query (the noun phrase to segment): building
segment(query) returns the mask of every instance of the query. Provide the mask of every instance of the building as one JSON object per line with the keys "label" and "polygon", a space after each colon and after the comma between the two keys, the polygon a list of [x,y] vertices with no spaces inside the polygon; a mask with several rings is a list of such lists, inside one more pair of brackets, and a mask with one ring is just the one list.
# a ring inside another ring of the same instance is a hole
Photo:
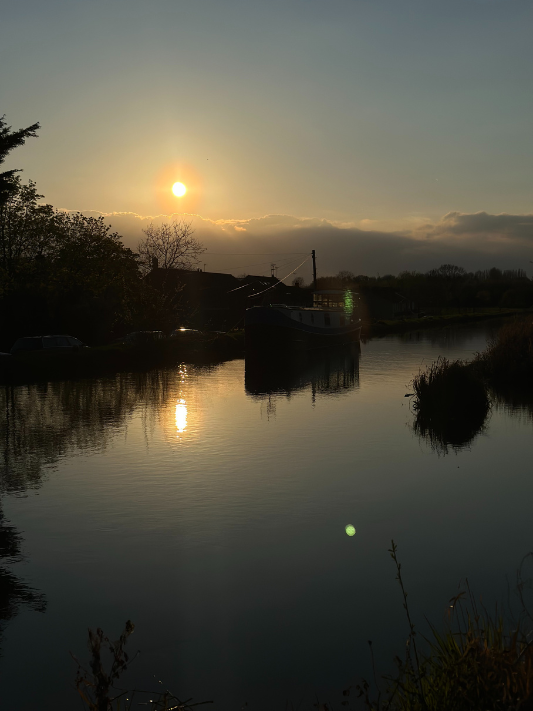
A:
{"label": "building", "polygon": [[175,326],[195,328],[202,330],[228,330],[244,326],[244,311],[250,306],[277,303],[310,305],[311,295],[307,290],[296,287],[287,286],[275,277],[250,275],[243,277],[236,277],[230,274],[207,272],[200,270],[167,269],[154,266],[146,278],[151,286],[171,296],[179,322]]}

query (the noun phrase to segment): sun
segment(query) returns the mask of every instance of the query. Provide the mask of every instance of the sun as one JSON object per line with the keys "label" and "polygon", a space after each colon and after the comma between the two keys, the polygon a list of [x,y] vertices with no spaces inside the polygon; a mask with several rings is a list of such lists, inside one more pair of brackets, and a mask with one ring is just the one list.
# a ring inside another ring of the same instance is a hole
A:
{"label": "sun", "polygon": [[175,196],[180,197],[184,196],[187,191],[186,187],[183,183],[179,182],[175,182],[172,187],[172,191]]}

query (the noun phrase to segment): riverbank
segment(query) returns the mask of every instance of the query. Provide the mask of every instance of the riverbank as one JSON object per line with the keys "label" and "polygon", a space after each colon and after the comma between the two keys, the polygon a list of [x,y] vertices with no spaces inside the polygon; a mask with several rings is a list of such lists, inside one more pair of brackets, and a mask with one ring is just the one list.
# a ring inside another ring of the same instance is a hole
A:
{"label": "riverbank", "polygon": [[472,361],[453,360],[441,357],[413,378],[412,387],[414,394],[412,406],[416,416],[414,427],[415,431],[427,438],[437,450],[446,452],[449,445],[455,448],[465,446],[483,429],[493,403],[520,403],[529,406],[531,389],[533,382],[533,320],[523,314],[521,318],[517,318],[504,324],[490,341],[485,350],[477,354]]}
{"label": "riverbank", "polygon": [[430,328],[444,328],[462,324],[473,323],[498,318],[514,317],[531,312],[531,309],[506,309],[494,308],[472,313],[454,313],[439,315],[429,315],[418,318],[395,320],[382,320],[369,324],[363,324],[362,336],[368,338],[391,334]]}
{"label": "riverbank", "polygon": [[189,331],[184,331],[175,337],[138,345],[115,344],[90,348],[84,348],[78,351],[54,352],[41,351],[24,353],[13,356],[3,356],[0,361],[0,383],[18,384],[51,379],[69,379],[101,376],[126,371],[140,371],[158,367],[170,367],[185,360],[195,364],[214,364],[241,356],[244,349],[244,331],[217,334]]}
{"label": "riverbank", "polygon": [[[224,333],[185,331],[172,338],[137,345],[113,344],[88,348],[75,352],[31,352],[0,358],[0,384],[8,383],[17,384],[53,379],[67,379],[107,375],[118,372],[147,370],[156,367],[169,367],[184,361],[194,364],[215,364],[229,359],[243,357],[245,348],[244,329]],[[475,313],[456,313],[411,319],[384,321],[363,325],[362,340],[391,334],[435,328],[445,328],[493,319],[515,317],[532,311],[524,309],[489,309]]]}

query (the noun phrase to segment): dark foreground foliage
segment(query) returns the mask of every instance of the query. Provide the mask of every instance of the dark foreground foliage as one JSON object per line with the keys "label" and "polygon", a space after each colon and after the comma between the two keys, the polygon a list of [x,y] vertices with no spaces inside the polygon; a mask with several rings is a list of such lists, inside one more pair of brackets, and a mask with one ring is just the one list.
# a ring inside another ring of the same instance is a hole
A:
{"label": "dark foreground foliage", "polygon": [[480,432],[484,425],[490,409],[490,400],[484,383],[476,367],[458,360],[450,361],[445,358],[440,358],[424,371],[419,373],[413,380],[414,397],[413,408],[416,413],[414,429],[418,434],[428,439],[436,449],[446,450],[449,445],[456,448],[466,445]]}
{"label": "dark foreground foliage", "polygon": [[522,711],[533,709],[533,648],[531,638],[532,619],[525,604],[524,591],[528,582],[522,578],[523,564],[519,570],[517,590],[522,612],[511,624],[506,624],[503,614],[497,610],[492,616],[483,606],[478,606],[467,585],[467,589],[450,600],[448,617],[443,633],[431,626],[431,638],[423,640],[422,649],[417,648],[416,632],[411,618],[396,547],[393,540],[390,553],[396,565],[398,581],[402,592],[409,630],[404,658],[396,657],[397,674],[386,678],[386,688],[384,692],[377,691],[377,698],[371,698],[370,685],[365,681],[358,688],[367,709],[374,711]]}
{"label": "dark foreground foliage", "polygon": [[76,681],[76,688],[85,708],[91,711],[128,711],[141,705],[155,711],[188,711],[194,707],[210,703],[211,701],[193,703],[192,699],[182,700],[168,690],[126,690],[117,686],[120,676],[127,671],[129,665],[136,655],[131,660],[125,649],[126,642],[135,629],[133,623],[128,620],[122,633],[117,641],[111,641],[99,627],[96,631],[88,629],[88,645],[90,656],[89,664],[85,667],[77,658],[72,655],[78,666]]}
{"label": "dark foreground foliage", "polygon": [[[505,611],[497,607],[492,615],[481,603],[477,603],[468,585],[449,601],[444,625],[440,629],[430,624],[430,638],[418,636],[411,614],[396,545],[392,540],[390,554],[396,567],[396,579],[400,586],[407,623],[408,633],[404,655],[395,657],[396,673],[378,680],[370,641],[374,676],[373,684],[364,680],[353,689],[349,687],[342,692],[341,707],[351,706],[349,697],[355,695],[367,711],[531,711],[533,707],[533,618],[525,596],[531,589],[531,579],[525,576],[526,566],[533,564],[533,552],[524,557],[517,573],[516,589],[519,611],[513,616],[510,605]],[[191,699],[183,700],[168,690],[130,690],[120,687],[120,678],[135,658],[130,658],[125,650],[126,643],[135,629],[129,620],[119,639],[113,643],[100,628],[88,632],[89,663],[84,665],[74,657],[77,664],[76,689],[87,711],[128,711],[141,705],[155,711],[186,711],[214,701],[195,702]],[[320,711],[331,711],[338,706],[318,701],[312,705]],[[299,703],[297,708],[310,708]],[[295,708],[291,703],[286,708]]]}

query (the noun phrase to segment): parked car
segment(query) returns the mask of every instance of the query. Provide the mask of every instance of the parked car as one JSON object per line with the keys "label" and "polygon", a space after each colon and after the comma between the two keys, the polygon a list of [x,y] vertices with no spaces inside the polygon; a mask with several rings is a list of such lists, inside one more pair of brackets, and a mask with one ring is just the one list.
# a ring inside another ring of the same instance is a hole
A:
{"label": "parked car", "polygon": [[141,345],[164,339],[164,335],[162,331],[136,331],[128,334],[123,338],[119,340],[119,342],[131,345]]}
{"label": "parked car", "polygon": [[12,347],[10,353],[14,355],[19,353],[37,351],[56,352],[63,352],[68,350],[73,351],[86,347],[84,343],[78,339],[67,335],[48,335],[44,336],[24,337],[18,339]]}

